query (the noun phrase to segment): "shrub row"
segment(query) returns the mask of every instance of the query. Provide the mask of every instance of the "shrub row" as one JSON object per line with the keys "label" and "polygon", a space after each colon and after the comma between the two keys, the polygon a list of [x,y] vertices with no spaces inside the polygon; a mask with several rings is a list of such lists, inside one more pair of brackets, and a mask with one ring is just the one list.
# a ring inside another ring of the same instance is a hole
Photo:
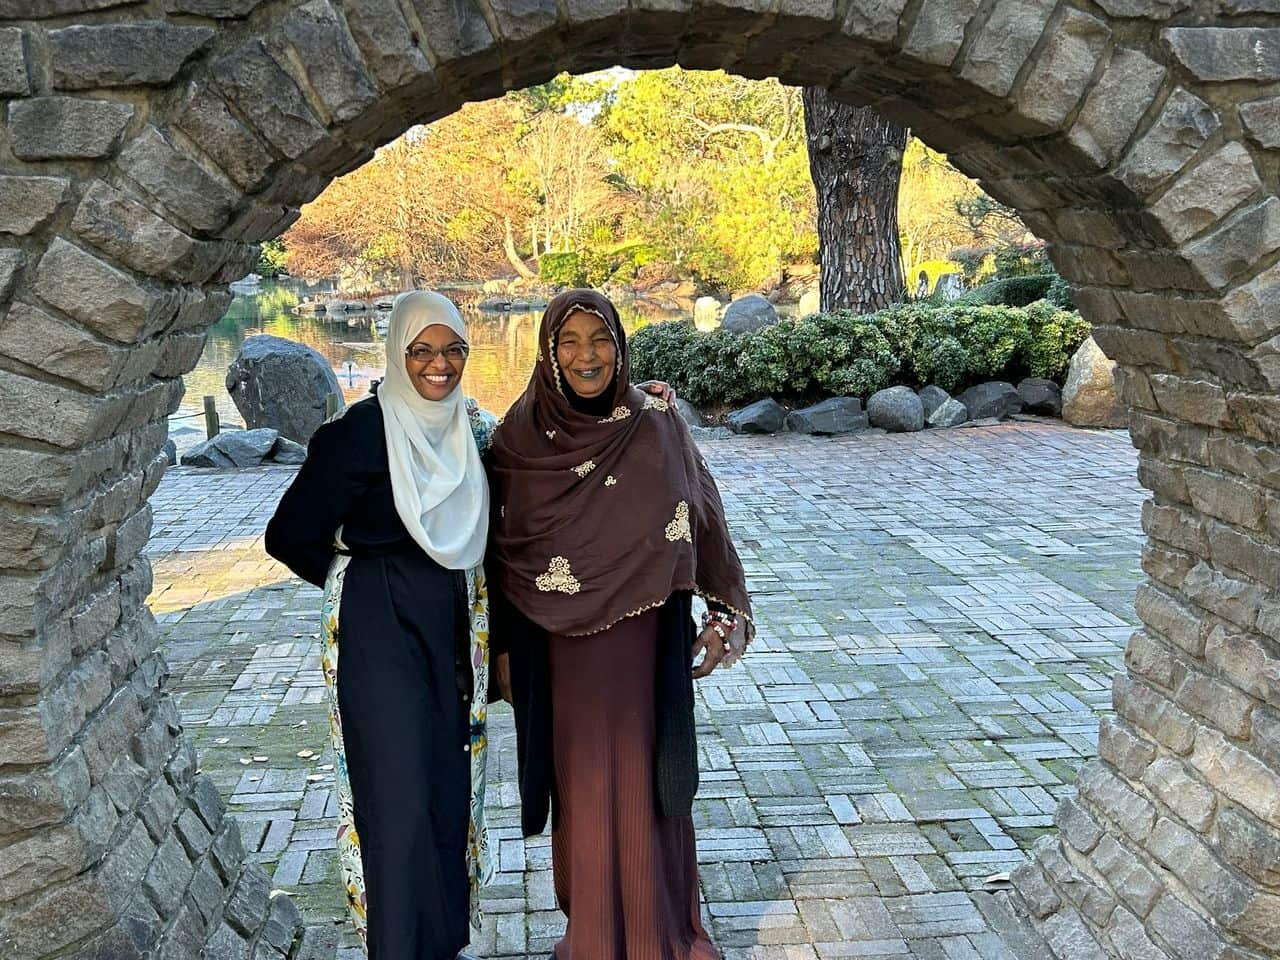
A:
{"label": "shrub row", "polygon": [[867,396],[896,382],[918,387],[933,383],[951,392],[993,378],[1014,380],[1027,376],[1061,379],[1074,352],[1088,335],[1090,326],[1077,313],[1041,300],[1020,308],[955,302],[941,306],[923,302],[899,305],[868,316],[842,311],[814,314],[801,319],[786,319],[753,333],[735,334],[721,330],[702,334],[684,320],[643,327],[630,338],[634,379],[660,378],[672,383],[683,396],[698,406],[740,405],[769,395],[781,401],[806,402],[829,396]]}

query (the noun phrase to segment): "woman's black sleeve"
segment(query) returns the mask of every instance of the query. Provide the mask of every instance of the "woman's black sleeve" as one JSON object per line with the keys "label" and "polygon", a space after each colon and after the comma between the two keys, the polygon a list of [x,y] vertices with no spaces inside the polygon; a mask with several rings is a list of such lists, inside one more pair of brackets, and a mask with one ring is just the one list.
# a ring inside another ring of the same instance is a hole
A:
{"label": "woman's black sleeve", "polygon": [[306,459],[294,480],[284,494],[266,530],[265,545],[267,553],[287,566],[294,574],[317,586],[323,586],[334,552],[334,535],[367,485],[367,471],[362,469],[361,458],[348,442],[353,424],[344,424],[345,417],[320,427],[311,439]]}

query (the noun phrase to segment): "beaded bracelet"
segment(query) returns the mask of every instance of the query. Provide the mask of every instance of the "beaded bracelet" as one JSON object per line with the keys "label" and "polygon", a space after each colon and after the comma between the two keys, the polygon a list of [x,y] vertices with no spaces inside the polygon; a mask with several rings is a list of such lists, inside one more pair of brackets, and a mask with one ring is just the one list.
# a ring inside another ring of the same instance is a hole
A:
{"label": "beaded bracelet", "polygon": [[731,649],[728,639],[737,628],[737,619],[733,615],[720,611],[710,610],[703,614],[702,621],[703,630],[710,626],[721,639],[727,651]]}

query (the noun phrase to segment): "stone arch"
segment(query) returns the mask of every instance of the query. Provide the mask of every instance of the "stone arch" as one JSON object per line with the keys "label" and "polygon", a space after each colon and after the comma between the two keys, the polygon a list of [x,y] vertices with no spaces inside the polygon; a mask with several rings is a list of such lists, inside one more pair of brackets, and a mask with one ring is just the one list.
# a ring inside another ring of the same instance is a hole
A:
{"label": "stone arch", "polygon": [[237,831],[182,732],[147,609],[149,497],[162,475],[165,422],[203,345],[203,332],[230,302],[224,285],[252,267],[258,243],[285,230],[301,204],[410,125],[566,70],[681,65],[824,86],[906,124],[1028,220],[1077,294],[1104,350],[1118,361],[1148,501],[1140,618],[1094,760],[1060,813],[1061,837],[1044,839],[1016,878],[1016,894],[1062,957],[1276,956],[1280,875],[1280,310],[1280,16],[1271,0],[258,0],[172,0],[142,7],[125,0],[0,0],[0,426],[0,953],[9,958],[96,957],[294,956],[307,949],[287,897],[268,901],[262,872],[245,866]]}

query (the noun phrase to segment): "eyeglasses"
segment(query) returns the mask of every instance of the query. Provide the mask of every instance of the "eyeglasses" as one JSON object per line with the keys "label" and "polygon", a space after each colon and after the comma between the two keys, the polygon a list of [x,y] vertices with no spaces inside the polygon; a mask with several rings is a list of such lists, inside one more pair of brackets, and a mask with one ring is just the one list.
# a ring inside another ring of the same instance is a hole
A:
{"label": "eyeglasses", "polygon": [[465,361],[469,353],[469,346],[462,344],[453,344],[441,350],[437,350],[426,344],[419,343],[406,348],[406,356],[416,363],[429,364],[441,353],[451,364]]}

